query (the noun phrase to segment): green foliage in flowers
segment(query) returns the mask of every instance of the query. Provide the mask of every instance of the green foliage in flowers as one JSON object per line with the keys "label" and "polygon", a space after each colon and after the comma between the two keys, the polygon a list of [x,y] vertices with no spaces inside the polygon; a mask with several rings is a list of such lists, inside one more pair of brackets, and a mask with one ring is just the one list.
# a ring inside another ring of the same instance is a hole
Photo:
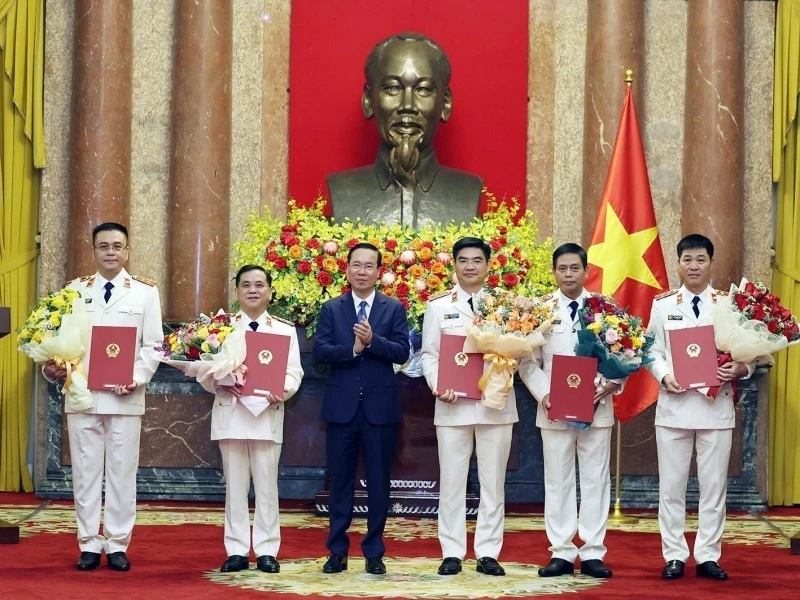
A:
{"label": "green foliage in flowers", "polygon": [[555,288],[551,270],[552,240],[538,243],[538,223],[530,210],[523,213],[516,198],[504,204],[487,192],[488,211],[470,223],[428,226],[415,230],[409,226],[379,224],[367,225],[357,221],[331,222],[323,214],[324,200],[318,199],[312,207],[301,207],[291,200],[286,219],[251,216],[243,239],[235,244],[234,269],[245,264],[260,264],[272,275],[274,295],[270,313],[307,326],[309,334],[313,333],[322,303],[349,290],[346,279],[346,259],[349,249],[359,242],[370,242],[380,249],[383,256],[377,287],[381,292],[402,302],[407,309],[410,327],[420,330],[426,302],[431,296],[452,287],[454,280],[451,255],[453,244],[462,237],[471,236],[486,240],[492,247],[492,257],[487,282],[490,287],[501,287],[526,296],[539,296]]}

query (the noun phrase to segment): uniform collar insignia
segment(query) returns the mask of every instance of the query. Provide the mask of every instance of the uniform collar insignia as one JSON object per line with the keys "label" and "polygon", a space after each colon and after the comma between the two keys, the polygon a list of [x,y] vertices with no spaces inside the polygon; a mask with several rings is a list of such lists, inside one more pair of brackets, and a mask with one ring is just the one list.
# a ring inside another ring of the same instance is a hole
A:
{"label": "uniform collar insignia", "polygon": [[124,278],[124,287],[126,288],[130,288],[131,286],[131,282],[130,278],[126,278],[128,277]]}
{"label": "uniform collar insignia", "polygon": [[458,297],[458,291],[456,290],[452,291],[451,300],[454,304],[457,301]]}
{"label": "uniform collar insignia", "polygon": [[678,304],[682,303],[683,299],[683,295],[682,293],[678,293],[676,297],[676,303]]}
{"label": "uniform collar insignia", "polygon": [[93,287],[93,286],[95,282],[95,278],[94,276],[90,276],[88,280],[86,285],[87,289],[89,287]]}

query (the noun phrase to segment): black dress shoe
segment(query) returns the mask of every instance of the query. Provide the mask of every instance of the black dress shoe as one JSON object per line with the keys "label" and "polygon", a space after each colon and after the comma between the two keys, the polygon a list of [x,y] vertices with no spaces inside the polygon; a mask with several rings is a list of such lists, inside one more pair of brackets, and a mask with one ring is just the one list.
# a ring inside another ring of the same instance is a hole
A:
{"label": "black dress shoe", "polygon": [[592,560],[581,561],[581,573],[596,578],[612,578],[612,571],[606,567],[602,560],[596,559],[590,559]]}
{"label": "black dress shoe", "polygon": [[697,576],[718,580],[727,580],[729,575],[721,568],[717,562],[713,561],[707,561],[696,566],[696,572]]}
{"label": "black dress shoe", "polygon": [[574,573],[574,564],[564,559],[552,558],[546,566],[539,569],[537,574],[541,577],[551,577],[572,574]]}
{"label": "black dress shoe", "polygon": [[92,552],[81,552],[79,559],[76,563],[77,570],[93,570],[99,566],[101,558],[101,554]]}
{"label": "black dress shoe", "polygon": [[120,551],[107,554],[107,562],[110,569],[117,571],[130,571],[131,565],[124,552]]}
{"label": "black dress shoe", "polygon": [[338,573],[347,570],[347,556],[338,555],[334,553],[331,553],[328,558],[322,569],[322,572],[327,574]]}
{"label": "black dress shoe", "polygon": [[231,555],[225,560],[220,569],[220,571],[224,573],[229,572],[236,572],[250,568],[249,567],[249,562],[248,557],[239,555]]}
{"label": "black dress shoe", "polygon": [[671,580],[676,579],[683,577],[684,573],[685,563],[679,560],[671,560],[667,562],[667,563],[662,572],[662,578]]}
{"label": "black dress shoe", "polygon": [[453,557],[446,557],[441,564],[438,570],[438,575],[454,575],[462,571],[462,562],[460,559]]}
{"label": "black dress shoe", "polygon": [[280,573],[280,566],[278,562],[275,557],[268,555],[263,555],[258,557],[257,558],[257,566],[260,571],[268,573]]}
{"label": "black dress shoe", "polygon": [[365,558],[365,569],[367,573],[375,575],[382,575],[386,574],[386,568],[381,558],[377,557],[378,558]]}
{"label": "black dress shoe", "polygon": [[484,557],[479,559],[478,558],[476,569],[477,572],[493,576],[505,576],[505,571],[499,564],[496,559],[489,557]]}

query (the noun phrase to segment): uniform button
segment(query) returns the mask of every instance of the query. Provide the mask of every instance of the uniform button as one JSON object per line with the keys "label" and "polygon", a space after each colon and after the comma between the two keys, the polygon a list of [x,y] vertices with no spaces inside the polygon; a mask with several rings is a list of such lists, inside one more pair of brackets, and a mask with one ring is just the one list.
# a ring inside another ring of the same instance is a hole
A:
{"label": "uniform button", "polygon": [[217,404],[219,407],[223,406],[221,402],[217,402],[219,403]]}

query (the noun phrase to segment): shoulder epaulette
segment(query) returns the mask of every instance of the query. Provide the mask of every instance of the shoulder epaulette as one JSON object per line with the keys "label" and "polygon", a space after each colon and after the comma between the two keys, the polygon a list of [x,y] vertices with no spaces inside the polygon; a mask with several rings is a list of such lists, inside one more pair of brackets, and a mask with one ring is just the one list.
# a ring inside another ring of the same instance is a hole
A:
{"label": "shoulder epaulette", "polygon": [[549,293],[541,297],[541,300],[544,301],[549,301],[554,297],[554,293]]}
{"label": "shoulder epaulette", "polygon": [[446,296],[450,294],[452,290],[447,290],[440,292],[429,297],[428,301],[432,301]]}
{"label": "shoulder epaulette", "polygon": [[725,297],[729,296],[729,291],[721,290],[715,290],[715,292],[718,296],[722,296]]}
{"label": "shoulder epaulette", "polygon": [[660,294],[656,295],[654,298],[655,300],[659,300],[670,296],[675,294],[680,290],[676,289],[672,289],[674,290],[669,290]]}
{"label": "shoulder epaulette", "polygon": [[149,286],[154,287],[156,286],[156,282],[154,280],[138,276],[133,275],[132,278],[133,279]]}
{"label": "shoulder epaulette", "polygon": [[272,315],[270,315],[271,319],[284,323],[293,327],[296,327],[295,323],[280,317]]}

